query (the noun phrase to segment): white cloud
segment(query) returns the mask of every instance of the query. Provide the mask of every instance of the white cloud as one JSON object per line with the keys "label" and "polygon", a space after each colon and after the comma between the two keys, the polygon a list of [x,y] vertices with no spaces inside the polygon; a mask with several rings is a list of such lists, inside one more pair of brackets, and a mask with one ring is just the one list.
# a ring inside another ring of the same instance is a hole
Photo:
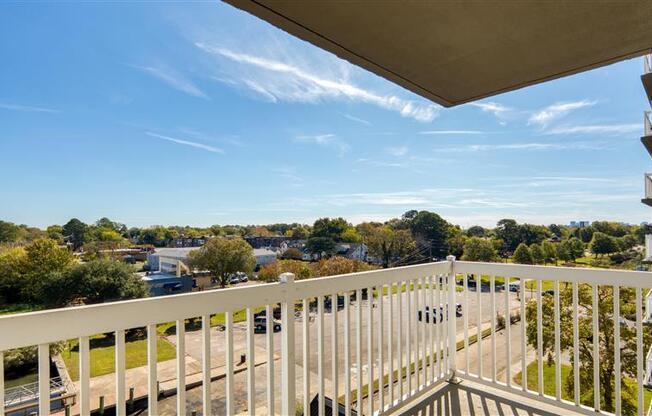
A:
{"label": "white cloud", "polygon": [[431,103],[414,101],[401,98],[395,95],[383,95],[356,85],[342,78],[320,75],[303,68],[299,65],[242,53],[197,42],[196,46],[206,52],[246,66],[250,69],[256,69],[254,73],[244,74],[237,70],[235,75],[242,85],[271,101],[307,102],[314,103],[324,99],[339,99],[343,98],[375,105],[381,108],[397,112],[402,116],[424,122],[431,122],[438,114],[440,107]]}
{"label": "white cloud", "polygon": [[396,147],[389,147],[385,148],[385,152],[390,155],[393,156],[399,157],[404,156],[408,153],[409,150],[407,146],[398,146]]}
{"label": "white cloud", "polygon": [[344,117],[348,119],[371,127],[372,123],[368,121],[361,118],[356,117],[349,114],[342,114]]}
{"label": "white cloud", "polygon": [[175,138],[154,133],[150,132],[145,132],[148,136],[175,143],[196,148],[210,152],[215,153],[224,154],[224,151],[222,149],[212,146],[200,143]]}
{"label": "white cloud", "polygon": [[434,149],[437,152],[474,152],[481,151],[504,150],[526,150],[535,151],[558,150],[599,150],[604,149],[604,146],[598,143],[577,142],[563,143],[534,143],[491,144],[476,144],[459,147],[438,148]]}
{"label": "white cloud", "polygon": [[132,65],[132,67],[140,70],[166,83],[172,87],[191,96],[202,98],[209,98],[202,91],[189,80],[172,70],[149,66],[142,66]]}
{"label": "white cloud", "polygon": [[546,107],[543,109],[533,113],[530,117],[528,122],[531,124],[535,124],[545,126],[554,120],[564,116],[574,110],[592,106],[596,104],[596,101],[585,100],[583,100],[572,102],[559,102]]}
{"label": "white cloud", "polygon": [[0,109],[10,110],[13,111],[30,112],[53,113],[58,113],[58,110],[48,108],[31,106],[22,105],[11,103],[4,103],[0,102]]}
{"label": "white cloud", "polygon": [[546,134],[556,135],[577,134],[623,134],[634,133],[638,131],[642,131],[643,127],[640,123],[634,123],[630,124],[597,125],[559,126],[545,131]]}
{"label": "white cloud", "polygon": [[501,118],[505,116],[509,113],[513,111],[513,109],[502,104],[495,102],[471,102],[470,105],[480,108],[483,112],[487,112],[491,113],[498,118]]}
{"label": "white cloud", "polygon": [[315,144],[326,147],[332,147],[338,150],[340,156],[341,156],[350,150],[350,146],[334,134],[320,134],[316,135],[300,135],[295,137],[294,140],[295,142],[304,143],[308,143]]}
{"label": "white cloud", "polygon": [[427,130],[419,132],[419,134],[424,135],[474,135],[483,134],[483,131],[473,130]]}

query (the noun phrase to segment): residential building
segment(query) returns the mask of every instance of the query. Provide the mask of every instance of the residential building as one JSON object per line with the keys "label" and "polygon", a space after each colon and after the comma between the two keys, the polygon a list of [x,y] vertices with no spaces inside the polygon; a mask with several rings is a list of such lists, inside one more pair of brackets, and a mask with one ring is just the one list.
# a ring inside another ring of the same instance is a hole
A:
{"label": "residential building", "polygon": [[277,254],[276,252],[266,248],[254,248],[253,252],[256,262],[256,267],[261,267],[267,264],[275,262],[277,259]]}
{"label": "residential building", "polygon": [[203,246],[211,237],[207,236],[191,237],[184,236],[180,236],[170,241],[169,247],[183,248],[184,247],[193,247],[195,248]]}
{"label": "residential building", "polygon": [[342,243],[337,245],[336,250],[336,255],[342,256],[350,259],[359,261],[364,262],[368,262],[368,247],[363,243]]}
{"label": "residential building", "polygon": [[149,272],[141,273],[141,279],[147,283],[150,292],[150,296],[160,296],[173,294],[184,293],[192,291],[194,285],[194,281],[192,277],[188,275],[181,275],[179,276],[175,273],[160,272]]}

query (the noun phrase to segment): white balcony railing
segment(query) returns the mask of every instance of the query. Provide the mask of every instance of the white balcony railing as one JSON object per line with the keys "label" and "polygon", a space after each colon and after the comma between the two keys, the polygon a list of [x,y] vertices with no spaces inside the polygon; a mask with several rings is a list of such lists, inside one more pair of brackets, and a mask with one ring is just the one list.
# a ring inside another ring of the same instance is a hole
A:
{"label": "white balcony railing", "polygon": [[652,173],[645,173],[644,176],[645,194],[645,198],[648,199],[652,198]]}
{"label": "white balcony railing", "polygon": [[648,54],[643,56],[643,66],[644,74],[647,74],[652,72],[652,55]]}
{"label": "white balcony railing", "polygon": [[[319,406],[323,410],[326,396],[340,398],[346,409],[354,409],[360,414],[390,414],[450,379],[465,378],[514,394],[532,398],[568,411],[590,414],[601,410],[600,393],[589,408],[579,401],[587,386],[580,383],[579,360],[574,360],[574,387],[571,401],[562,399],[560,307],[560,287],[572,291],[572,319],[572,354],[579,356],[579,320],[586,312],[578,307],[579,287],[589,294],[593,334],[599,333],[599,289],[608,288],[613,292],[613,305],[608,308],[613,321],[629,323],[635,332],[636,371],[626,373],[621,366],[621,325],[613,326],[616,414],[621,414],[621,376],[635,378],[638,414],[643,415],[644,358],[643,327],[643,290],[652,287],[652,273],[626,271],[464,262],[451,258],[443,262],[297,281],[292,274],[281,274],[280,282],[268,284],[29,313],[0,317],[0,352],[27,346],[38,345],[39,403],[40,415],[49,415],[50,343],[71,339],[79,339],[79,414],[90,414],[90,369],[89,337],[100,333],[115,332],[115,389],[116,415],[125,414],[125,329],[147,327],[148,414],[158,414],[157,323],[177,321],[177,414],[186,414],[185,341],[184,319],[202,317],[202,327],[198,343],[202,356],[203,415],[213,414],[211,400],[219,399],[226,403],[226,413],[274,413],[276,392],[280,394],[280,414],[293,415],[298,401],[307,409],[314,394],[319,393]],[[247,366],[245,388],[234,390],[234,354],[238,348],[244,349],[248,363],[255,363],[254,312],[265,307],[268,327],[272,327],[273,305],[281,303],[280,390],[274,384],[274,331],[265,332],[267,370],[264,384],[256,377],[257,365]],[[508,321],[512,311],[525,317],[527,292],[537,308],[536,324],[538,345],[542,345],[543,331],[554,334],[555,395],[544,395],[543,350],[528,351],[525,324],[514,330],[507,324],[499,336],[498,315]],[[210,329],[210,315],[224,311],[225,329],[219,340],[223,342],[225,388],[222,397],[215,397],[211,385],[211,360],[216,336]],[[551,327],[543,328],[544,283],[553,287],[549,298],[554,304]],[[234,312],[246,310],[246,321],[237,328],[243,327],[246,337],[241,346],[234,344]],[[636,315],[621,316],[621,292],[632,288],[636,299],[631,304]],[[535,392],[527,386],[527,367],[534,353],[538,361],[538,384]],[[600,336],[587,344],[593,358],[592,369],[596,376],[600,370]],[[478,276],[486,276],[488,288],[478,290]],[[0,405],[5,402],[2,393],[3,370],[0,365]],[[522,383],[514,383],[515,365],[522,374]],[[591,388],[600,392],[600,377],[594,377]],[[329,309],[324,297],[331,297],[330,320],[324,321]],[[504,382],[497,375],[499,367],[504,368]],[[501,286],[495,283],[502,276],[509,276]],[[475,343],[477,333],[488,339]],[[339,296],[343,296],[342,308],[338,312]],[[519,294],[503,289],[514,286]],[[459,303],[462,316],[455,318]],[[310,308],[316,298],[316,308]]]}
{"label": "white balcony railing", "polygon": [[652,134],[652,111],[644,111],[644,136],[651,136]]}

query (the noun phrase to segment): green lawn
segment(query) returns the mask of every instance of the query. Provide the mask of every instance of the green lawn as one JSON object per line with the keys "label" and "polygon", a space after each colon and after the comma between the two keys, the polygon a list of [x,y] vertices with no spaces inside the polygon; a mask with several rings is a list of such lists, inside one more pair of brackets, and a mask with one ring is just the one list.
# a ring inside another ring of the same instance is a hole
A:
{"label": "green lawn", "polygon": [[[554,289],[554,281],[548,280],[543,280],[542,283],[542,291],[550,290]],[[528,291],[536,291],[538,286],[536,280],[528,280],[525,286]],[[564,284],[560,283],[560,286]]]}
{"label": "green lawn", "polygon": [[[113,338],[102,334],[91,337],[90,365],[91,377],[96,377],[114,372],[115,350]],[[143,366],[147,364],[147,343],[146,339],[136,339],[125,343],[125,363],[127,369]],[[78,380],[79,376],[79,365],[78,341],[74,339],[65,349],[61,354],[64,360],[72,380]],[[174,359],[176,356],[175,346],[161,337],[157,338],[157,354],[158,362]]]}
{"label": "green lawn", "polygon": [[[555,366],[544,362],[543,373],[544,394],[555,397],[555,390],[556,386],[555,381]],[[534,361],[527,366],[527,384],[528,390],[534,391],[538,391],[538,370],[537,361]],[[561,391],[563,400],[574,401],[573,394],[566,391],[565,385],[567,380],[571,373],[572,366],[568,364],[561,364],[561,371],[562,387]],[[581,391],[581,402],[588,406],[593,406],[592,392],[587,390],[586,386],[582,386]],[[644,413],[649,408],[652,397],[652,390],[644,388]],[[636,384],[636,380],[629,378],[625,378],[624,383],[628,384],[635,390]],[[512,379],[515,383],[521,385],[522,374],[520,372]],[[636,399],[634,399],[634,406],[636,406]]]}
{"label": "green lawn", "polygon": [[10,304],[8,305],[0,305],[0,315],[12,314],[30,312],[35,311],[40,309],[36,306],[28,304]]}
{"label": "green lawn", "polygon": [[21,386],[21,385],[33,383],[38,381],[38,376],[37,369],[33,369],[31,372],[20,377],[12,379],[5,379],[5,388],[8,389],[12,387]]}

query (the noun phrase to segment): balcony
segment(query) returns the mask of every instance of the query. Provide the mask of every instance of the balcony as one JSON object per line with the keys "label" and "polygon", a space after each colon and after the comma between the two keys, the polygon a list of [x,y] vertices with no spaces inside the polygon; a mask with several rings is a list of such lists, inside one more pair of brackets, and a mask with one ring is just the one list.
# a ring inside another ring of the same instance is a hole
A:
{"label": "balcony", "polygon": [[[65,412],[51,408],[52,400],[50,344],[75,338],[79,343],[79,379],[69,402],[71,414],[90,414],[102,404],[107,412],[123,415],[146,409],[149,414],[294,414],[303,407],[325,415],[325,408],[336,397],[343,414],[417,414],[429,409],[439,415],[445,406],[449,414],[608,414],[604,397],[589,392],[601,391],[601,371],[613,367],[613,411],[617,414],[647,414],[643,383],[648,380],[649,338],[643,295],[652,285],[652,273],[627,271],[464,262],[450,257],[447,261],[344,275],[296,281],[291,273],[282,274],[276,283],[69,308],[0,317],[0,352],[33,345],[38,349],[38,380],[34,408],[42,415]],[[115,371],[104,379],[104,394],[90,376],[89,337],[104,333],[115,334]],[[148,364],[136,372],[125,368],[125,330],[146,327]],[[165,369],[157,360],[157,324],[176,321],[176,358]],[[273,326],[273,307],[281,303],[280,331],[264,331]],[[211,314],[224,313],[224,327],[210,327]],[[0,400],[9,416],[12,403],[0,384]],[[188,318],[200,318],[199,330],[185,323]],[[526,339],[528,335],[547,348],[533,348]],[[266,310],[264,324],[254,314]],[[612,344],[613,356],[600,352]],[[519,319],[530,314],[527,328]],[[581,354],[592,361],[571,360]],[[246,319],[237,323],[243,309]]]}
{"label": "balcony", "polygon": [[649,206],[652,206],[652,173],[647,173],[644,175],[645,197],[640,201]]}
{"label": "balcony", "polygon": [[652,102],[652,55],[644,55],[644,69],[641,78],[648,100]]}
{"label": "balcony", "polygon": [[644,111],[644,135],[641,139],[641,141],[648,152],[652,157],[652,124],[651,117],[652,111]]}

